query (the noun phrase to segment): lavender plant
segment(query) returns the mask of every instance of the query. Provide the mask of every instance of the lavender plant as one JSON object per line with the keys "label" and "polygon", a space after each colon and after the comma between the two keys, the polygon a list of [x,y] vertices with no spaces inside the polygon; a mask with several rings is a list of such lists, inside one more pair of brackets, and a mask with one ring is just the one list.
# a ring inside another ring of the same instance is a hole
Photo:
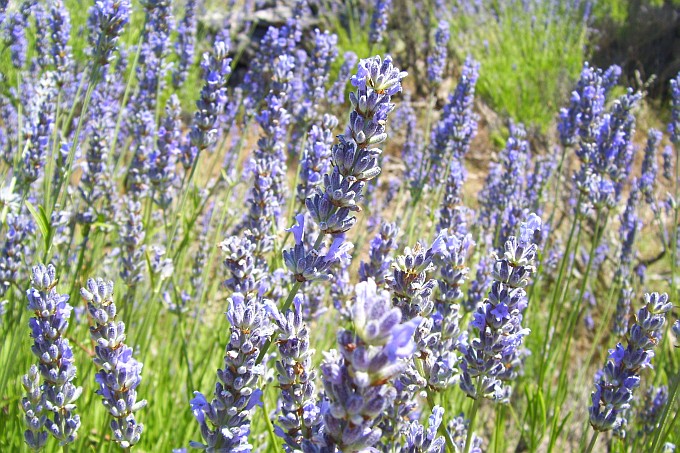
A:
{"label": "lavender plant", "polygon": [[100,279],[89,279],[85,287],[81,288],[80,293],[87,306],[88,313],[92,320],[90,334],[95,346],[94,363],[98,370],[94,379],[99,385],[97,392],[102,398],[102,403],[113,418],[110,424],[114,441],[127,451],[139,441],[145,425],[138,423],[135,413],[147,405],[147,400],[137,400],[137,388],[141,382],[141,373],[143,365],[133,357],[133,350],[125,344],[125,324],[117,319],[117,308],[114,302],[114,282]]}

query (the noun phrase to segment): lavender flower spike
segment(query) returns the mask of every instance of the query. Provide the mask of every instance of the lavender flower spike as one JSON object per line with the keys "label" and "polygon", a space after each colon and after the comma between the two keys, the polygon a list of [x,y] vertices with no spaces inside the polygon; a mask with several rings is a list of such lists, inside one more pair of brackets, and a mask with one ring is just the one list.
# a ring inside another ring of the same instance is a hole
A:
{"label": "lavender flower spike", "polygon": [[352,319],[355,331],[343,330],[338,333],[338,343],[340,354],[336,351],[329,353],[321,366],[325,391],[331,404],[324,417],[325,425],[325,442],[328,447],[336,446],[340,451],[355,451],[372,448],[381,438],[382,432],[376,423],[398,395],[391,381],[403,371],[416,350],[413,334],[422,320],[417,317],[402,324],[401,310],[392,306],[388,291],[378,290],[374,281],[370,279],[356,285],[356,300],[352,312]]}
{"label": "lavender flower spike", "polygon": [[589,409],[590,423],[594,430],[599,432],[617,429],[626,421],[623,412],[628,408],[633,397],[633,390],[640,385],[640,370],[652,367],[651,361],[654,356],[653,348],[661,341],[667,314],[672,308],[672,304],[668,300],[667,294],[652,293],[645,295],[645,304],[638,312],[634,323],[628,330],[628,343],[625,348],[620,342],[615,348],[610,350],[607,362],[595,382],[595,390],[591,396],[592,404]]}
{"label": "lavender flower spike", "polygon": [[113,52],[117,49],[117,44],[125,26],[130,21],[131,7],[130,0],[97,0],[90,10],[90,15],[88,19],[88,25],[91,34],[90,39],[90,43],[93,49],[93,55],[96,63],[102,66],[108,65],[113,58]]}
{"label": "lavender flower spike", "polygon": [[51,264],[46,267],[42,264],[32,268],[31,287],[27,292],[28,309],[36,315],[28,321],[34,343],[31,348],[33,353],[39,360],[38,369],[43,381],[39,388],[42,395],[41,403],[37,398],[37,377],[33,369],[22,380],[29,396],[21,401],[30,427],[24,437],[31,448],[37,449],[44,441],[44,436],[40,429],[42,425],[57,439],[62,447],[75,441],[80,424],[80,416],[75,414],[75,402],[82,392],[82,388],[75,386],[72,382],[76,375],[73,354],[68,340],[63,337],[73,308],[68,302],[70,296],[56,292],[57,281],[55,267]]}
{"label": "lavender flower spike", "polygon": [[449,26],[447,22],[443,20],[439,22],[435,37],[435,45],[433,51],[433,55],[428,56],[427,61],[427,73],[428,79],[433,85],[438,85],[442,82],[442,78],[446,63],[448,49],[447,48],[450,37]]}
{"label": "lavender flower spike", "polygon": [[229,307],[226,314],[230,324],[230,338],[226,349],[224,368],[217,371],[218,380],[212,402],[208,402],[203,393],[195,392],[195,398],[191,400],[192,411],[199,424],[204,443],[192,441],[190,446],[210,452],[251,452],[252,446],[247,442],[250,431],[250,418],[255,407],[259,405],[262,392],[257,388],[258,380],[264,373],[264,366],[256,363],[260,348],[271,334],[273,329],[269,321],[265,306],[269,303],[252,292],[245,297],[240,293],[234,293],[229,300]]}
{"label": "lavender flower spike", "polygon": [[125,344],[125,324],[121,321],[117,321],[117,308],[113,299],[113,281],[107,281],[100,279],[88,279],[86,286],[80,290],[81,297],[87,304],[88,312],[93,321],[90,331],[91,338],[95,343],[95,353],[94,362],[98,370],[94,378],[99,385],[98,393],[103,399],[103,404],[113,418],[111,425],[114,440],[123,448],[127,449],[139,442],[144,426],[138,423],[134,414],[147,404],[146,400],[137,401],[137,388],[141,381],[142,364],[133,358],[133,350]]}
{"label": "lavender flower spike", "polygon": [[520,237],[511,236],[505,244],[504,256],[497,258],[492,270],[493,280],[488,297],[475,313],[470,325],[479,333],[463,351],[461,389],[473,398],[485,397],[498,401],[508,400],[510,389],[502,383],[514,379],[521,364],[521,345],[529,330],[522,327],[522,314],[528,303],[527,294],[525,290],[535,269],[534,264],[537,247],[533,240],[534,232],[542,227],[541,220],[537,215],[532,213],[520,227]]}

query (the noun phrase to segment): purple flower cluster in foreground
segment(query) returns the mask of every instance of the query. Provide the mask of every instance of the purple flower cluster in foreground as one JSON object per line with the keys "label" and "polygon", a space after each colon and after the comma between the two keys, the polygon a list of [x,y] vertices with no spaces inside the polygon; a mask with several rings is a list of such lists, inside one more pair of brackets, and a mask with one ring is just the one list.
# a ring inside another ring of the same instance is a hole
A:
{"label": "purple flower cluster in foreground", "polygon": [[28,428],[24,435],[25,440],[29,447],[38,451],[46,444],[48,433],[58,440],[60,445],[66,445],[74,442],[81,424],[80,416],[75,413],[77,401],[83,390],[73,384],[76,374],[73,353],[68,339],[64,337],[73,308],[68,302],[70,296],[58,293],[56,289],[57,281],[55,268],[50,263],[47,267],[41,264],[32,268],[31,282],[32,286],[26,293],[29,311],[36,315],[29,320],[33,342],[31,350],[38,360],[38,366],[33,365],[28,374],[23,377],[22,383],[27,394],[21,404],[26,415],[25,420]]}
{"label": "purple flower cluster in foreground", "polygon": [[89,331],[95,346],[94,363],[98,370],[94,379],[99,385],[97,392],[102,398],[102,403],[113,418],[110,425],[114,439],[123,449],[128,449],[139,442],[144,426],[137,421],[135,413],[147,404],[146,400],[137,400],[137,388],[141,382],[142,364],[133,357],[133,350],[125,344],[125,324],[117,319],[117,308],[114,302],[113,282],[100,279],[89,279],[85,287],[81,288],[80,293],[87,306],[88,313],[94,322]]}
{"label": "purple flower cluster in foreground", "polygon": [[652,366],[651,362],[654,355],[654,349],[661,339],[666,321],[666,316],[672,307],[666,294],[651,293],[645,295],[645,305],[636,313],[635,322],[628,330],[627,346],[620,343],[613,349],[609,350],[609,357],[604,367],[595,379],[595,390],[591,396],[592,404],[589,409],[590,423],[596,431],[606,431],[619,428],[625,421],[623,414],[624,410],[630,407],[634,391],[640,384],[640,371]]}

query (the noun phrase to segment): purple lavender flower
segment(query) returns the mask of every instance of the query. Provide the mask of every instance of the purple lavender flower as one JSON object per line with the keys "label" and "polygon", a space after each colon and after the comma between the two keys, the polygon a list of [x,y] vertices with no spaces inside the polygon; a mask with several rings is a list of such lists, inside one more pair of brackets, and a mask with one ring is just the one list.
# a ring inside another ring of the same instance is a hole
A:
{"label": "purple lavender flower", "polygon": [[401,157],[404,164],[403,179],[408,184],[407,187],[412,191],[421,191],[426,180],[422,177],[424,165],[427,165],[427,160],[424,156],[425,149],[422,130],[417,127],[417,117],[412,105],[410,94],[407,93],[404,100],[395,112],[391,125],[392,130],[397,131],[402,131],[404,134],[404,142],[401,152]]}
{"label": "purple lavender flower", "polygon": [[357,91],[350,94],[350,99],[354,108],[350,115],[349,123],[345,134],[339,136],[339,143],[333,146],[333,169],[324,178],[325,191],[317,193],[306,200],[307,207],[324,234],[338,234],[347,231],[356,223],[356,218],[349,213],[360,210],[356,202],[361,201],[361,193],[366,181],[374,178],[381,172],[377,158],[382,152],[373,146],[386,140],[385,123],[388,115],[394,108],[394,104],[390,103],[391,96],[401,91],[401,81],[407,74],[392,66],[392,59],[387,56],[384,61],[378,56],[361,61],[358,72],[351,80]]}
{"label": "purple lavender flower", "polygon": [[369,42],[372,44],[383,42],[383,35],[387,29],[390,11],[392,4],[392,0],[376,0],[370,25]]}
{"label": "purple lavender flower", "polygon": [[635,294],[632,287],[630,277],[624,277],[617,302],[614,318],[614,325],[612,330],[615,335],[621,336],[625,335],[628,330],[630,307],[634,298]]}
{"label": "purple lavender flower", "polygon": [[170,41],[170,33],[173,29],[172,4],[171,0],[146,0],[143,5],[146,11],[145,23],[136,71],[136,75],[138,82],[138,89],[130,104],[134,111],[150,110],[155,111],[157,94],[163,89],[167,65],[165,61],[169,51]]}
{"label": "purple lavender flower", "polygon": [[318,254],[316,249],[312,252],[307,252],[304,238],[305,232],[305,217],[303,213],[296,216],[297,224],[287,230],[294,235],[295,245],[292,249],[283,250],[283,257],[285,265],[292,274],[297,282],[305,282],[317,280],[329,280],[332,276],[329,271],[333,265],[351,250],[352,244],[344,241],[344,235],[337,235],[325,255]]}
{"label": "purple lavender flower", "polygon": [[666,294],[651,293],[645,295],[645,305],[638,311],[635,322],[628,331],[626,348],[620,343],[613,349],[609,350],[609,357],[605,365],[595,383],[595,391],[591,394],[592,404],[589,409],[591,427],[598,432],[606,431],[619,428],[624,421],[622,411],[630,407],[634,389],[640,385],[640,371],[646,368],[651,368],[651,361],[654,356],[654,347],[661,341],[666,314],[671,310],[672,306]]}
{"label": "purple lavender flower", "polygon": [[95,352],[94,363],[98,370],[94,379],[99,385],[97,392],[102,398],[102,403],[112,417],[111,427],[114,441],[126,450],[139,442],[144,426],[137,421],[135,413],[147,404],[146,400],[137,401],[137,388],[141,382],[141,373],[143,365],[133,357],[133,350],[125,344],[125,324],[117,319],[117,308],[114,302],[114,283],[98,279],[88,279],[86,286],[80,289],[80,294],[87,306],[88,312],[93,321],[90,331],[91,338],[95,344]]}
{"label": "purple lavender flower", "polygon": [[[447,428],[450,434],[454,444],[457,447],[458,451],[464,451],[466,447],[466,442],[470,421],[462,414],[449,421]],[[469,453],[483,453],[482,447],[483,439],[472,433],[471,445],[469,449]]]}
{"label": "purple lavender flower", "polygon": [[24,439],[29,448],[35,451],[40,451],[46,444],[48,437],[48,433],[45,429],[45,424],[47,420],[45,409],[43,394],[41,390],[40,375],[37,365],[32,364],[28,373],[22,377],[22,385],[27,395],[22,398],[21,405],[25,414],[24,419],[28,429],[24,433]]}
{"label": "purple lavender flower", "polygon": [[661,132],[651,128],[647,134],[647,145],[645,148],[645,156],[642,162],[642,172],[638,185],[647,203],[652,205],[654,202],[654,191],[656,183],[656,175],[658,171],[658,166],[656,162],[656,154],[657,148],[662,137]]}
{"label": "purple lavender flower", "polygon": [[435,86],[441,84],[443,74],[446,64],[448,48],[448,44],[450,37],[449,26],[448,22],[441,20],[438,24],[435,36],[435,45],[433,49],[433,54],[427,57],[427,72],[428,80]]}
{"label": "purple lavender flower", "polygon": [[355,331],[343,330],[338,333],[339,355],[337,350],[327,354],[321,366],[324,386],[330,405],[324,416],[325,426],[325,439],[327,447],[335,446],[342,451],[354,451],[372,447],[380,440],[381,431],[376,425],[377,418],[390,406],[397,394],[390,381],[404,369],[416,349],[413,335],[422,318],[416,318],[401,324],[401,311],[391,305],[388,291],[378,291],[374,281],[370,279],[356,285],[356,300],[352,312],[352,319]]}
{"label": "purple lavender flower", "polygon": [[124,28],[130,20],[131,5],[129,0],[97,0],[90,10],[88,20],[88,26],[90,30],[90,42],[95,60],[95,63],[103,67],[107,66],[113,59],[113,54],[118,45],[118,41],[122,33]]}
{"label": "purple lavender flower", "polygon": [[515,125],[510,123],[510,136],[507,141],[506,146],[499,155],[499,162],[492,165],[484,185],[479,195],[480,208],[478,222],[493,233],[495,247],[500,248],[514,232],[525,214],[527,206],[526,191],[530,153],[529,143],[526,138],[526,131],[522,125]]}
{"label": "purple lavender flower", "polygon": [[383,222],[377,235],[371,240],[369,252],[369,260],[361,262],[359,268],[359,275],[360,281],[366,281],[371,277],[377,285],[381,287],[385,285],[389,276],[392,274],[391,269],[393,259],[391,255],[398,246],[397,239],[399,232],[396,223]]}
{"label": "purple lavender flower", "polygon": [[8,41],[7,43],[10,51],[11,62],[15,68],[20,69],[24,67],[26,63],[26,58],[28,47],[28,42],[26,36],[26,30],[28,26],[28,16],[30,12],[29,2],[25,2],[22,6],[20,11],[15,11],[9,15],[9,20],[5,23],[6,31],[5,31]]}
{"label": "purple lavender flower", "polygon": [[605,92],[605,83],[609,86],[616,83],[618,78],[616,69],[620,70],[617,66],[610,67],[607,72],[607,79],[603,78],[602,71],[598,68],[593,68],[586,62],[583,68],[575,90],[571,92],[570,107],[560,109],[558,127],[559,135],[563,146],[568,146],[576,144],[579,136],[594,136],[594,132],[590,129],[594,122],[604,112]]}
{"label": "purple lavender flower", "polygon": [[230,273],[230,277],[224,282],[224,286],[230,291],[245,294],[253,293],[257,290],[256,284],[261,278],[262,269],[260,269],[258,261],[255,256],[255,249],[256,245],[246,238],[240,238],[236,236],[232,236],[218,245],[226,255],[224,262],[225,266]]}
{"label": "purple lavender flower", "polygon": [[19,272],[22,267],[25,253],[29,250],[27,241],[35,228],[30,218],[25,215],[15,214],[9,213],[6,220],[7,228],[5,239],[0,256],[0,295],[5,295],[12,284],[16,285],[19,281],[20,276]]}
{"label": "purple lavender flower", "polygon": [[430,147],[430,168],[428,180],[431,185],[442,183],[449,175],[447,171],[450,159],[457,159],[462,160],[469,149],[471,141],[476,134],[478,117],[472,110],[474,100],[475,86],[478,78],[479,64],[470,58],[465,61],[455,92],[450,96],[439,120],[431,132]]}
{"label": "purple lavender flower", "polygon": [[287,193],[285,143],[290,116],[286,108],[290,94],[292,74],[296,60],[285,54],[278,57],[271,83],[271,90],[264,100],[264,106],[256,117],[263,131],[253,155],[252,172],[254,178],[248,201],[248,211],[243,225],[251,242],[257,245],[260,256],[272,249],[274,240],[273,231],[277,230],[276,223],[279,218]]}
{"label": "purple lavender flower", "polygon": [[411,453],[443,453],[445,450],[445,441],[443,437],[437,435],[438,429],[442,422],[444,409],[439,406],[435,406],[432,410],[432,413],[428,419],[429,424],[427,429],[417,420],[410,422],[407,427],[404,433],[405,441],[401,451]]}
{"label": "purple lavender flower", "polygon": [[671,101],[671,121],[668,126],[668,130],[671,140],[677,147],[680,142],[680,72],[676,77],[670,81]]}
{"label": "purple lavender flower", "polygon": [[461,198],[462,194],[462,187],[465,181],[467,173],[464,167],[461,159],[453,159],[449,167],[449,174],[446,180],[444,196],[439,208],[439,218],[437,226],[438,232],[446,229],[457,232],[462,235],[466,234],[468,230],[467,226],[468,220],[472,213],[472,211],[463,205]]}
{"label": "purple lavender flower", "polygon": [[[68,303],[69,295],[59,294],[56,289],[57,281],[55,268],[51,264],[46,267],[41,264],[32,268],[31,287],[26,293],[29,311],[36,315],[29,320],[33,342],[31,349],[39,361],[38,369],[43,380],[40,389],[43,409],[42,416],[38,415],[37,398],[35,385],[37,380],[33,369],[23,380],[32,384],[27,389],[31,394],[21,402],[29,420],[29,409],[40,420],[40,424],[56,438],[62,446],[75,442],[80,424],[80,416],[75,414],[75,402],[82,392],[82,388],[74,386],[73,381],[76,376],[73,353],[68,340],[64,336],[73,307]],[[34,419],[25,435],[25,439],[33,449],[44,441],[44,435],[32,428],[37,427]]]}
{"label": "purple lavender flower", "polygon": [[522,353],[520,347],[529,330],[521,326],[522,314],[529,303],[525,289],[535,271],[533,264],[537,247],[532,241],[535,230],[541,229],[541,220],[534,214],[530,214],[525,223],[521,224],[519,237],[511,236],[505,244],[504,255],[496,259],[492,270],[493,280],[489,296],[477,310],[469,327],[475,330],[478,336],[470,341],[469,345],[463,348],[462,374],[460,382],[461,389],[469,396],[475,399],[482,397],[500,401],[508,400],[510,388],[504,383],[515,379],[521,364]]}
{"label": "purple lavender flower", "polygon": [[136,144],[131,162],[130,163],[126,180],[127,192],[129,196],[137,200],[140,200],[148,196],[149,182],[149,174],[151,170],[151,156],[155,147],[157,134],[154,113],[150,110],[142,109],[144,110],[135,110],[131,121],[133,142]]}
{"label": "purple lavender flower", "polygon": [[[78,217],[79,221],[86,223],[91,223],[97,220],[99,212],[105,212],[112,196],[113,189],[110,176],[108,172],[108,165],[110,145],[108,141],[115,128],[113,107],[114,103],[103,90],[98,90],[93,95],[92,114],[90,126],[90,134],[83,172],[78,190],[86,206]],[[100,203],[106,205],[100,207]]]}
{"label": "purple lavender flower", "polygon": [[41,78],[35,91],[31,104],[28,108],[28,116],[24,130],[24,139],[27,144],[23,157],[23,166],[20,180],[20,184],[25,190],[42,175],[47,159],[48,152],[53,133],[54,114],[56,91],[52,77],[47,76]]}
{"label": "purple lavender flower", "polygon": [[311,441],[320,429],[321,415],[316,403],[315,386],[316,372],[312,367],[312,358],[315,349],[310,349],[309,329],[302,316],[302,295],[297,295],[294,300],[293,309],[284,314],[273,308],[271,315],[278,330],[277,341],[280,358],[276,363],[279,386],[281,390],[281,411],[275,431],[278,435],[284,439],[286,451],[299,451],[304,440]]}
{"label": "purple lavender flower", "polygon": [[641,428],[637,436],[642,436],[646,434],[651,434],[657,429],[665,406],[668,402],[668,387],[664,386],[656,387],[651,385],[645,393],[644,398],[637,416],[639,424]]}
{"label": "purple lavender flower", "polygon": [[667,145],[662,152],[663,170],[663,174],[664,178],[670,181],[673,179],[673,150],[671,146]]}
{"label": "purple lavender flower", "polygon": [[181,108],[178,96],[174,94],[168,100],[165,110],[165,116],[158,131],[156,148],[150,156],[150,181],[153,188],[154,200],[164,211],[169,207],[173,199],[174,182],[176,178],[175,171],[176,160],[180,152],[181,118],[180,120]]}
{"label": "purple lavender flower", "polygon": [[126,196],[123,201],[123,206],[124,214],[121,216],[119,228],[120,254],[120,276],[131,292],[143,278],[142,271],[144,263],[144,252],[145,248],[144,243],[145,232],[142,220],[141,203]]}
{"label": "purple lavender flower", "polygon": [[203,443],[192,441],[191,447],[210,451],[249,452],[253,447],[247,442],[250,431],[250,418],[256,406],[260,405],[262,391],[257,387],[259,378],[264,374],[264,365],[256,364],[259,350],[273,331],[266,312],[266,301],[254,294],[244,295],[235,292],[228,300],[227,318],[230,323],[230,335],[224,359],[224,367],[217,372],[218,381],[216,385],[212,402],[208,402],[204,395],[198,391],[194,392],[195,396],[191,401],[191,409],[200,426]]}
{"label": "purple lavender flower", "polygon": [[324,115],[321,123],[312,125],[308,134],[305,146],[300,160],[299,181],[296,192],[298,201],[304,204],[306,199],[323,183],[323,175],[329,172],[330,168],[331,154],[331,149],[335,138],[332,131],[337,127],[338,121],[336,117],[332,115]]}
{"label": "purple lavender flower", "polygon": [[201,91],[199,99],[196,103],[197,109],[194,115],[191,131],[189,135],[190,142],[182,146],[181,162],[185,169],[191,169],[201,152],[211,147],[217,141],[217,121],[227,101],[226,90],[226,82],[231,71],[230,67],[231,59],[227,58],[228,48],[224,42],[217,41],[211,52],[204,53],[201,63],[201,68],[205,83]]}
{"label": "purple lavender flower", "polygon": [[347,81],[351,78],[352,71],[357,62],[358,58],[353,52],[349,51],[343,55],[343,63],[339,69],[337,78],[330,89],[327,96],[330,103],[337,104],[342,104],[346,101],[345,92]]}
{"label": "purple lavender flower", "polygon": [[65,8],[62,0],[54,0],[51,4],[49,22],[49,27],[51,34],[52,44],[50,53],[55,70],[54,74],[56,83],[58,88],[63,87],[70,79],[70,74],[72,63],[72,52],[69,43],[71,27],[69,11]]}
{"label": "purple lavender flower", "polygon": [[172,73],[172,83],[174,88],[178,89],[183,85],[187,78],[189,69],[193,64],[195,50],[196,32],[197,23],[196,16],[197,0],[188,0],[184,8],[184,16],[177,26],[177,40],[174,47],[178,57],[178,62]]}
{"label": "purple lavender flower", "polygon": [[303,67],[303,98],[296,106],[297,110],[295,113],[299,123],[306,124],[310,121],[314,121],[319,115],[317,110],[320,102],[324,99],[326,92],[326,85],[328,81],[330,73],[331,65],[337,56],[337,36],[326,31],[322,32],[316,28],[313,32],[312,39],[314,43],[309,60]]}

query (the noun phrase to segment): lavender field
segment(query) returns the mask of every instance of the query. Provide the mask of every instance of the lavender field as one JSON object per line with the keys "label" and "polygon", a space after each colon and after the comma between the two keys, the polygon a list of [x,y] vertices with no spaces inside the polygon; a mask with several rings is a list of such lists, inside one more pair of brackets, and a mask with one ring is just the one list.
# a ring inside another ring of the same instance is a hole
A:
{"label": "lavender field", "polygon": [[674,452],[679,442],[680,328],[680,127],[680,2],[651,0],[0,0],[0,452],[383,452],[387,453],[490,452]]}

